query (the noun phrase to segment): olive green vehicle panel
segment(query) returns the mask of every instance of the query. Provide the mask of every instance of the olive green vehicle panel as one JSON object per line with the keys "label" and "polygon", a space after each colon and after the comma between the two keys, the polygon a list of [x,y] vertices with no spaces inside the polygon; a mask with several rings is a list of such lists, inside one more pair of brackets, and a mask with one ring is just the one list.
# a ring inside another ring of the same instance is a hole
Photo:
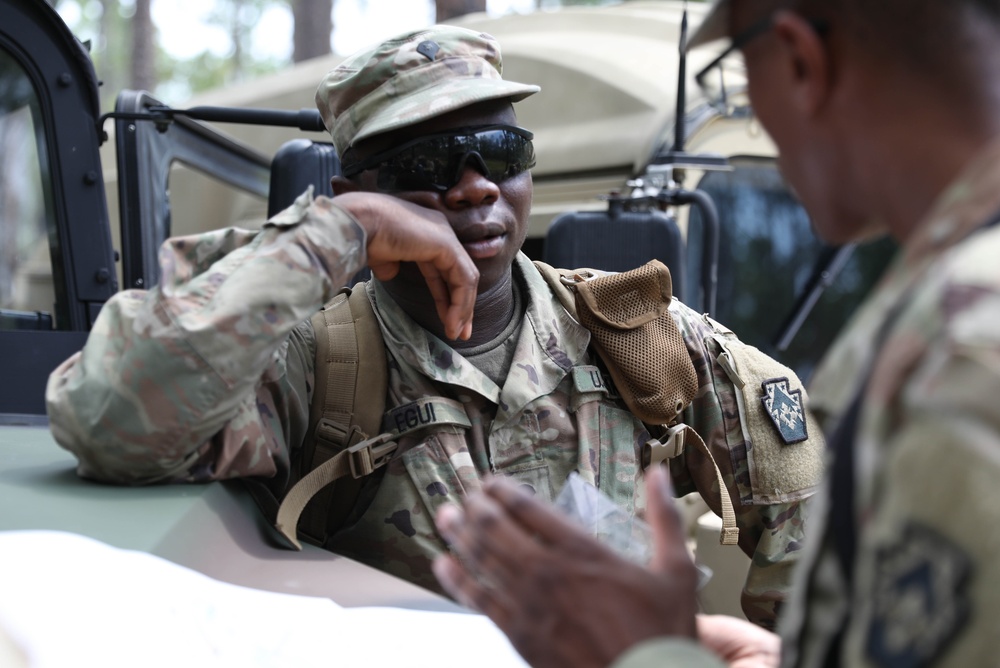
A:
{"label": "olive green vehicle panel", "polygon": [[386,606],[453,612],[465,610],[443,597],[349,559],[306,545],[301,553],[277,547],[244,488],[238,482],[203,485],[172,485],[126,488],[93,483],[76,477],[74,457],[57,446],[45,427],[5,427],[0,430],[0,530],[51,530],[77,533],[122,548],[154,554],[224,582],[276,592],[326,597],[343,606]]}

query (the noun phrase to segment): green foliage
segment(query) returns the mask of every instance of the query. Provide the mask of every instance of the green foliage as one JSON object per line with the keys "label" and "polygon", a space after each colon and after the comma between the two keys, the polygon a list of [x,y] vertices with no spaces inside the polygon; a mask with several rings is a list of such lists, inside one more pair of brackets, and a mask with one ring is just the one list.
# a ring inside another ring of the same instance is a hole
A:
{"label": "green foliage", "polygon": [[[158,83],[152,92],[167,103],[180,104],[192,94],[279,70],[290,65],[290,59],[257,55],[251,47],[252,35],[268,9],[275,7],[288,7],[293,0],[211,0],[208,4],[212,9],[204,20],[205,24],[217,27],[226,37],[219,40],[223,43],[206,44],[201,52],[191,58],[178,58],[161,47],[157,51],[156,68]],[[99,79],[103,82],[101,98],[102,109],[111,110],[118,91],[129,86],[132,24],[136,0],[50,0],[80,39],[91,44],[91,53]],[[536,0],[538,7],[546,9],[562,6],[616,4],[622,0]],[[367,0],[356,0],[363,11],[374,8]],[[154,3],[169,3],[173,0],[154,0]],[[435,0],[421,0],[431,3]]]}
{"label": "green foliage", "polygon": [[242,60],[240,73],[236,72],[234,59],[231,54],[217,55],[207,50],[189,59],[176,59],[161,50],[158,65],[158,72],[161,83],[157,88],[156,94],[167,104],[179,104],[192,94],[220,87],[240,79],[251,79],[257,76],[277,71],[288,65],[287,61],[277,59],[251,58]]}

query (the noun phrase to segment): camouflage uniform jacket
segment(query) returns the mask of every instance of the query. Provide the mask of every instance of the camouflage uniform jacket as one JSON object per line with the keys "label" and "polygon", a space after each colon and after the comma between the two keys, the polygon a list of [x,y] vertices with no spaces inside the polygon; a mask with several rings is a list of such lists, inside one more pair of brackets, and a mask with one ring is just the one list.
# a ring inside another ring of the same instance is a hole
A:
{"label": "camouflage uniform jacket", "polygon": [[[896,261],[826,356],[812,383],[812,404],[828,429],[845,411],[867,378],[854,447],[854,514],[857,537],[852,586],[848,586],[829,535],[829,490],[823,486],[814,499],[810,537],[782,627],[784,666],[997,666],[996,621],[1000,614],[1000,492],[1000,268],[1000,226],[978,229],[1000,215],[1000,144],[989,145],[942,196],[905,245]],[[717,665],[705,654],[674,663],[674,644],[694,655],[686,641],[658,640],[640,646],[615,666],[633,668],[642,666]],[[876,356],[873,345],[890,311],[903,302]],[[838,647],[834,648],[845,615],[849,621]],[[828,655],[839,652],[839,664],[828,662]]]}
{"label": "camouflage uniform jacket", "polygon": [[[308,318],[365,263],[363,229],[330,200],[306,194],[257,234],[232,229],[168,241],[161,251],[162,283],[150,292],[123,291],[105,306],[85,348],[54,371],[46,391],[54,438],[77,456],[81,475],[118,483],[197,482],[255,475],[281,494],[307,438],[316,339]],[[434,510],[479,487],[481,476],[494,472],[515,477],[551,500],[571,471],[577,470],[630,512],[642,513],[639,452],[649,435],[594,372],[587,331],[566,313],[529,260],[519,255],[513,271],[526,289],[526,312],[506,382],[501,388],[445,343],[421,328],[373,281],[366,286],[382,328],[388,363],[387,428],[401,427],[398,452],[387,467],[369,479],[347,525],[326,547],[437,590],[428,562],[445,547],[432,524]],[[785,449],[753,448],[749,439],[761,401],[746,401],[733,380],[743,359],[749,388],[762,360],[771,375],[790,375],[720,326],[675,302],[671,309],[689,347],[702,387],[683,417],[710,445],[736,508],[742,548],[754,559],[743,596],[749,618],[772,626],[778,603],[784,599],[803,534],[803,500],[816,484],[822,443],[816,437]],[[686,452],[671,463],[679,493],[699,490],[718,513],[718,485],[713,467],[700,452]],[[713,360],[728,350],[726,368]]]}

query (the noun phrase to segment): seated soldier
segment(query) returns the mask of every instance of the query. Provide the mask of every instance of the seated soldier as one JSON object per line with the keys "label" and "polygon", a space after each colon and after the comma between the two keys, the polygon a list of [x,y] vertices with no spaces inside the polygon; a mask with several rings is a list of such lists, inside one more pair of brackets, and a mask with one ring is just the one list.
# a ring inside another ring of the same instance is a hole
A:
{"label": "seated soldier", "polygon": [[[361,480],[360,490],[338,509],[344,520],[318,542],[330,549],[427,587],[439,588],[429,565],[446,547],[432,521],[437,508],[477,489],[488,473],[509,476],[550,500],[576,470],[629,512],[641,515],[645,504],[640,489],[651,427],[632,414],[598,369],[589,331],[571,317],[534,264],[521,254],[532,197],[533,135],[518,127],[512,105],[539,88],[501,79],[500,47],[489,35],[440,25],[388,41],[344,61],[318,87],[317,102],[343,164],[344,176],[333,178],[334,199],[305,194],[256,233],[234,229],[168,240],[161,252],[161,284],[148,291],[123,291],[105,305],[85,347],[52,373],[46,394],[55,440],[78,457],[80,475],[125,485],[254,477],[278,499],[312,466],[317,410],[312,397],[330,376],[326,357],[317,361],[317,330],[311,317],[360,269],[368,265],[375,279],[354,288],[369,298],[384,345],[386,363],[385,423],[398,447],[386,465]],[[676,418],[701,434],[712,456],[689,445],[668,463],[678,492],[699,491],[717,513],[721,511],[720,487],[735,508],[741,549],[753,558],[742,601],[749,619],[770,627],[787,590],[803,534],[804,504],[820,474],[822,442],[808,418],[795,374],[738,341],[730,331],[673,300],[667,318],[683,337],[684,363],[692,368],[690,400]],[[781,427],[762,400],[782,391],[794,430]],[[424,419],[393,421],[419,408]]]}

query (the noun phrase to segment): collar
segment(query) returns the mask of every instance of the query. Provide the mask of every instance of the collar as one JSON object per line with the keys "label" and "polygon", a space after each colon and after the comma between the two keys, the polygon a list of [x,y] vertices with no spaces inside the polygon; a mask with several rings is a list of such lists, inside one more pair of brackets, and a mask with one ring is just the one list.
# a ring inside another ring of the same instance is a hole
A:
{"label": "collar", "polygon": [[573,367],[586,357],[591,334],[570,316],[552,294],[545,280],[522,252],[517,254],[512,269],[519,275],[525,288],[526,310],[508,377],[501,388],[454,350],[452,346],[421,327],[395,302],[378,280],[369,281],[367,289],[381,328],[386,347],[399,364],[402,373],[407,374],[406,366],[426,377],[473,391],[498,404],[497,423],[502,423],[536,398],[551,393]]}

